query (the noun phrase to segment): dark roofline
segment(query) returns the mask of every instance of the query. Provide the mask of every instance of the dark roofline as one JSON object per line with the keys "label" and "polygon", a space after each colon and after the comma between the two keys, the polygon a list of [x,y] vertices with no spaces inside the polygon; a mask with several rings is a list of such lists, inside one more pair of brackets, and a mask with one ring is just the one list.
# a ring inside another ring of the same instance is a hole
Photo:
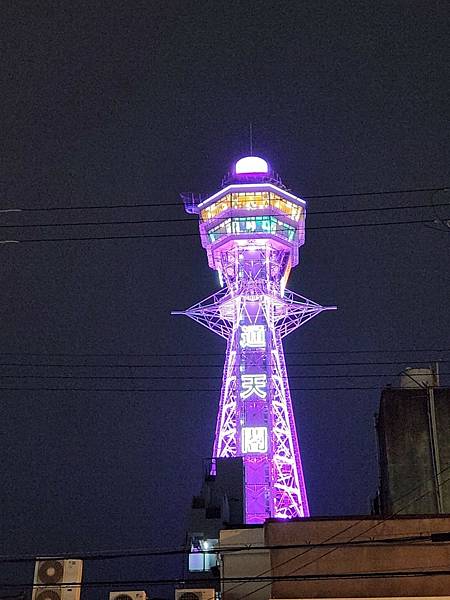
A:
{"label": "dark roofline", "polygon": [[[283,519],[272,518],[265,521],[265,524],[272,523],[285,523],[285,524],[302,522],[329,521],[348,521],[352,520],[363,521],[385,521],[415,519],[450,519],[450,513],[439,514],[401,514],[384,517],[380,515],[354,515],[332,516],[316,516],[300,518],[295,518],[287,520]],[[246,527],[253,527],[251,524]]]}

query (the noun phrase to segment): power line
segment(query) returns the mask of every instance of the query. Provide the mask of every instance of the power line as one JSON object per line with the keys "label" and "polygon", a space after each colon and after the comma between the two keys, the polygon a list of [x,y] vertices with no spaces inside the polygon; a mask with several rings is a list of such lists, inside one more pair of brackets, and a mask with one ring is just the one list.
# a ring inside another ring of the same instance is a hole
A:
{"label": "power line", "polygon": [[367,192],[340,193],[338,194],[316,195],[302,196],[302,198],[307,199],[316,199],[339,198],[354,197],[371,196],[390,195],[394,195],[408,193],[420,193],[431,192],[448,191],[450,186],[443,186],[432,188],[418,188],[394,190],[387,190]]}
{"label": "power line", "polygon": [[[347,541],[352,541],[365,534],[381,524],[393,518],[402,512],[413,502],[429,494],[431,490],[427,490],[418,497],[413,498],[403,505],[395,512],[361,532],[360,532]],[[322,543],[327,543],[350,530],[354,527],[363,523],[365,519],[359,519],[356,523],[352,523],[346,527],[326,538]],[[274,568],[278,568],[287,564],[311,551],[310,549],[306,549],[305,551],[295,555],[273,567],[268,570],[263,571],[260,575],[265,575]],[[397,503],[408,497],[417,490],[421,489],[424,484],[420,483],[396,499]],[[297,571],[318,561],[336,550],[337,549],[331,549],[322,555],[302,565]],[[241,597],[241,600],[267,587],[266,584]],[[450,463],[437,474],[441,475],[450,469]],[[450,481],[450,476],[448,479],[439,483],[439,487]],[[239,584],[226,591],[231,592],[243,584]]]}
{"label": "power line", "polygon": [[[434,534],[393,537],[376,539],[345,541],[340,542],[291,544],[230,546],[216,546],[208,550],[198,550],[195,554],[222,554],[269,550],[279,550],[305,548],[368,546],[402,546],[414,544],[414,547],[421,546],[429,547],[433,541],[432,537]],[[82,552],[68,552],[51,555],[40,556],[32,555],[6,555],[0,556],[0,564],[9,563],[24,563],[47,559],[59,560],[72,559],[77,559],[85,561],[97,561],[158,556],[183,555],[187,556],[193,552],[189,549],[144,549],[124,551],[99,551],[86,553]],[[449,544],[450,540],[434,542],[444,546]],[[437,535],[450,535],[448,532],[442,532]]]}
{"label": "power line", "polygon": [[[75,388],[67,387],[17,387],[1,386],[0,391],[28,391],[51,392],[80,392],[87,393],[91,392],[146,393],[184,393],[188,392],[203,393],[221,393],[219,388],[202,389],[194,388],[154,388],[83,388],[79,387]],[[380,386],[364,387],[350,386],[342,387],[321,387],[295,388],[291,387],[290,391],[300,392],[317,391],[365,391],[376,390],[380,391]]]}
{"label": "power line", "polygon": [[[332,210],[322,211],[308,211],[307,215],[349,214],[348,213],[376,212],[391,210],[402,210],[426,208],[434,208],[429,204],[421,204],[419,205],[402,205],[382,207],[368,207],[353,209]],[[450,203],[439,203],[434,205],[434,207],[439,207],[450,206]]]}
{"label": "power line", "polygon": [[[365,534],[401,513],[412,503],[419,500],[430,493],[429,489],[419,496],[410,500],[389,516],[378,521],[363,531],[356,534],[347,541],[352,541]],[[315,558],[295,569],[291,573],[298,571],[317,562],[337,550],[337,548],[332,548],[320,556]],[[361,519],[355,523],[353,523],[327,538],[324,542],[326,543],[350,530],[354,527],[364,522],[364,519]],[[294,556],[275,566],[271,566],[270,570],[281,567],[306,554],[311,550],[308,549]],[[398,502],[411,495],[416,490],[421,488],[423,484],[419,484],[411,490],[401,495],[396,501]],[[240,600],[250,596],[271,584],[269,583],[254,590],[242,596]],[[442,469],[438,475],[441,475],[450,469],[450,464]],[[440,482],[439,487],[450,481],[450,477],[445,480]],[[240,584],[228,590],[228,592],[233,590],[243,584]],[[265,574],[269,571],[265,570],[261,575]]]}
{"label": "power line", "polygon": [[[167,363],[147,364],[135,364],[126,363],[122,364],[116,363],[109,364],[89,363],[27,363],[23,362],[17,363],[8,362],[10,363],[0,363],[0,367],[15,367],[38,368],[42,367],[51,368],[120,368],[129,369],[172,368],[179,369],[190,368],[223,368],[224,363],[197,363],[171,364]],[[288,363],[288,368],[301,367],[335,367],[358,366],[403,365],[409,361],[404,360],[402,361],[396,361],[380,362],[376,361],[356,362],[322,363]],[[437,361],[431,360],[414,360],[415,366],[418,364],[428,364],[431,362],[448,363],[450,359],[440,359]]]}
{"label": "power line", "polygon": [[[341,574],[330,574],[320,575],[321,578],[341,578],[341,575],[347,577],[390,576],[421,576],[430,574],[430,571],[419,571],[395,572],[385,571],[381,573],[371,572],[367,573]],[[253,578],[224,578],[223,581],[272,581],[288,579],[291,580],[298,580],[315,578],[315,575],[300,576],[294,575],[286,575],[288,576],[271,577],[266,577],[257,576]],[[343,545],[351,545],[354,541],[354,537],[350,540],[345,542],[338,542],[327,544],[323,543],[317,544],[303,544],[297,546],[302,548],[307,547],[308,551],[315,547],[332,547],[333,551]],[[100,585],[114,584],[121,585],[126,585],[132,581],[130,580],[126,582],[89,582],[86,584],[91,586]],[[391,540],[373,540],[373,543],[379,543],[383,541],[395,543],[399,542],[399,538]],[[412,542],[416,539],[423,539],[424,536],[413,536],[404,541]],[[363,544],[370,544],[372,541],[363,540],[354,543]],[[368,528],[371,529],[380,525],[380,521]],[[403,509],[401,509],[386,519],[383,519],[383,522],[395,515]],[[445,571],[432,572],[432,574],[441,574]],[[245,551],[249,549],[240,547],[240,551]],[[315,562],[324,556],[323,555],[311,562]],[[356,537],[362,536],[365,532],[361,532]],[[222,549],[222,551],[231,551],[231,549]],[[445,480],[441,485],[445,484],[449,480]],[[440,472],[442,473],[450,467],[448,467]],[[0,584],[5,585],[11,587],[11,584]],[[175,551],[179,553],[187,551]],[[296,547],[297,545],[293,545],[290,547]],[[173,583],[174,579],[169,582]],[[430,493],[427,490],[426,494]]]}
{"label": "power line", "polygon": [[[119,235],[99,236],[72,237],[54,238],[46,238],[24,239],[18,240],[14,239],[0,240],[1,244],[39,243],[54,242],[92,241],[130,240],[145,239],[163,239],[187,237],[199,237],[196,231],[191,233],[180,233],[150,234]],[[309,230],[340,229],[355,228],[361,228],[387,226],[423,224],[427,224],[434,223],[436,219],[418,219],[420,220],[399,221],[363,223],[354,224],[330,225],[310,226],[305,228]]]}
{"label": "power line", "polygon": [[[75,368],[172,368],[180,369],[185,368],[223,368],[224,363],[180,363],[176,364],[170,363],[141,364],[131,363],[111,363],[107,364],[91,363],[43,363],[9,362],[7,363],[0,363],[0,367],[28,367],[32,368],[36,367]],[[287,367],[335,367],[358,366],[380,366],[403,365],[409,360],[386,361],[367,361],[327,362],[313,363],[309,362],[305,363],[288,363]],[[446,359],[440,358],[437,360],[431,358],[424,360],[411,359],[417,364],[430,364],[430,362],[446,363],[450,362],[450,358]]]}
{"label": "power line", "polygon": [[[376,540],[357,540],[357,538],[397,515],[413,502],[430,493],[429,489],[421,495],[411,500],[397,511],[384,519],[378,520],[372,525],[349,540],[338,542],[329,542],[356,525],[363,523],[366,519],[361,519],[333,535],[323,542],[312,544],[299,544],[250,547],[246,546],[218,548],[204,553],[247,552],[251,550],[297,548],[297,547],[306,548],[306,552],[301,553],[280,564],[277,568],[306,553],[316,548],[323,547],[331,547],[330,551],[301,567],[302,568],[316,562],[325,556],[341,547],[352,546],[381,546],[385,544],[418,545],[417,542],[427,542],[423,545],[429,546],[436,534],[383,538]],[[82,558],[86,560],[104,560],[118,558],[128,558],[142,556],[177,554],[190,554],[186,549],[167,550],[163,551],[159,550],[154,551],[146,549],[142,551],[111,552],[81,553],[73,552],[68,555],[57,555],[56,558],[68,557]],[[222,578],[221,581],[261,581],[266,580],[270,581],[286,579],[299,580],[317,576],[313,575],[300,576],[295,575],[263,577],[270,569],[256,576],[243,578]],[[1,556],[0,563],[17,562],[27,562],[36,560],[36,556]],[[105,585],[125,585],[129,583],[136,583],[141,580],[94,582],[83,583],[88,586]],[[380,571],[351,574],[347,573],[343,575],[348,576],[362,577],[380,575]],[[390,571],[383,571],[383,576],[402,576],[406,572]],[[407,570],[406,575],[420,575],[433,573],[430,571],[417,571]],[[397,501],[408,496],[422,486],[419,484],[400,497]],[[340,578],[342,574],[320,574],[325,578]],[[11,587],[22,587],[29,584],[13,584],[7,583],[0,586]],[[450,469],[450,464],[438,474],[442,474]],[[172,584],[175,580],[165,580],[163,581]],[[440,485],[447,483],[450,479],[443,481]],[[186,583],[186,580],[176,580],[178,582]],[[240,587],[241,583],[228,591]],[[63,585],[73,586],[74,584],[67,583]],[[446,532],[438,535],[450,535]],[[444,572],[439,570],[438,575]]]}
{"label": "power line", "polygon": [[[196,353],[192,352],[176,353],[62,353],[8,352],[1,351],[0,356],[35,356],[58,357],[64,356],[73,357],[169,357],[192,356],[223,356],[223,352],[216,352]],[[284,355],[335,354],[369,354],[392,353],[426,353],[431,352],[435,353],[450,352],[450,348],[425,348],[395,349],[390,348],[386,349],[364,349],[342,350],[297,351],[287,351]],[[391,363],[382,363],[386,365]]]}
{"label": "power line", "polygon": [[[119,225],[134,225],[157,224],[180,223],[198,223],[198,219],[186,217],[182,218],[152,219],[128,220],[102,221],[72,222],[55,223],[11,224],[1,224],[0,228],[40,228],[63,227],[94,226]],[[410,210],[424,208],[432,209],[432,206],[428,204],[419,204],[421,205],[382,207],[370,207],[355,209],[332,210],[326,211],[312,211],[307,214],[311,215],[324,215],[343,214],[386,211],[399,210]],[[214,222],[219,222],[227,220],[230,217],[216,217]],[[449,207],[450,203],[440,203],[433,206],[436,207]]]}
{"label": "power line", "polygon": [[[196,364],[192,363],[178,364],[159,363],[155,364],[91,364],[85,363],[81,364],[69,363],[13,363],[0,363],[0,367],[46,368],[85,369],[155,369],[175,369],[179,370],[184,369],[224,369],[224,363],[207,363]],[[385,366],[404,365],[409,361],[402,361],[378,362],[354,362],[326,363],[287,363],[288,369],[309,367],[316,368],[321,367],[325,368],[334,367],[363,366]],[[440,364],[450,363],[450,359],[430,360],[424,361],[414,360],[414,369],[420,364],[424,364],[428,365],[432,362],[437,362]],[[399,373],[381,374],[374,373],[370,375],[389,376],[398,374]]]}
{"label": "power line", "polygon": [[[361,572],[327,573],[300,575],[256,576],[224,577],[219,579],[219,582],[241,582],[240,585],[249,582],[269,581],[268,585],[275,581],[308,581],[346,579],[367,579],[393,577],[415,577],[450,576],[450,570],[446,569],[433,570],[433,568],[428,570],[419,569],[413,570],[392,570]],[[56,587],[85,588],[94,588],[115,586],[120,587],[133,585],[139,586],[185,584],[205,584],[205,578],[164,578],[160,579],[147,579],[107,580],[58,583]],[[0,582],[0,589],[7,588],[11,589],[29,587],[30,583],[16,583]],[[241,600],[259,590],[254,591],[240,597]]]}
{"label": "power line", "polygon": [[[0,379],[29,379],[52,380],[58,379],[67,380],[147,380],[152,381],[171,380],[222,380],[222,376],[198,375],[175,376],[167,375],[160,375],[156,376],[150,375],[143,375],[139,376],[133,375],[110,375],[45,375],[23,374],[18,375],[10,374],[0,374]],[[362,378],[395,377],[399,373],[384,373],[382,374],[347,374],[303,375],[290,375],[282,379],[292,379],[309,379]],[[439,374],[445,376],[450,375],[450,372],[443,372]]]}
{"label": "power line", "polygon": [[[121,209],[149,208],[174,206],[179,207],[183,206],[181,201],[176,202],[162,203],[140,203],[128,204],[106,205],[80,206],[81,205],[71,206],[23,207],[3,209],[1,212],[37,212],[70,211],[86,210]],[[362,192],[356,192],[333,194],[328,194],[301,196],[301,198],[306,200],[317,199],[347,198],[356,197],[405,194],[447,191],[450,186],[438,186],[440,187],[418,188]]]}

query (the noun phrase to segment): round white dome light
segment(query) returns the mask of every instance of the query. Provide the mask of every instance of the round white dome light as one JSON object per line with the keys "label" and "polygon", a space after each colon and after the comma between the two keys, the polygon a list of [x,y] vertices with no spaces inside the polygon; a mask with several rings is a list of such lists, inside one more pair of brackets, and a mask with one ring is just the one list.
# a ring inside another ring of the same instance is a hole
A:
{"label": "round white dome light", "polygon": [[236,163],[235,167],[235,171],[236,175],[242,174],[263,173],[269,173],[269,166],[267,162],[263,159],[259,157],[255,156],[249,156],[240,159]]}

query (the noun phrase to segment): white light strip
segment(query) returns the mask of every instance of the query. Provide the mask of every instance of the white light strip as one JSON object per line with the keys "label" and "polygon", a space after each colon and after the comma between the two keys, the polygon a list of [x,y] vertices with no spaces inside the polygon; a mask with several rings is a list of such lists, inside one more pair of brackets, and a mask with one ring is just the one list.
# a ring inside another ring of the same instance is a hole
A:
{"label": "white light strip", "polygon": [[307,202],[296,196],[269,183],[262,183],[260,184],[232,184],[216,193],[199,204],[198,207],[200,209],[209,203],[225,195],[228,191],[239,190],[255,191],[270,190],[275,191],[282,196],[286,196],[296,202],[298,202],[305,206]]}

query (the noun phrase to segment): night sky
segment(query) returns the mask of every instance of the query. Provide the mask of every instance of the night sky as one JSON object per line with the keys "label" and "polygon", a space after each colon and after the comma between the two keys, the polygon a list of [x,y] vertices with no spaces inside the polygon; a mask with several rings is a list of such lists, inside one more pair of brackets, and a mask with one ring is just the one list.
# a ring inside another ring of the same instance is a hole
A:
{"label": "night sky", "polygon": [[[233,161],[248,153],[248,122],[253,122],[255,152],[268,160],[293,192],[305,196],[450,187],[448,144],[449,53],[449,4],[444,1],[155,2],[100,3],[2,2],[2,124],[1,209],[168,204],[154,207],[2,213],[0,239],[24,241],[0,246],[1,389],[0,553],[13,555],[181,547],[190,500],[201,484],[202,462],[211,452],[225,343],[185,317],[169,315],[171,310],[184,309],[219,289],[216,273],[210,270],[198,236],[196,226],[178,203],[180,191],[215,192]],[[286,339],[287,360],[312,515],[365,514],[378,483],[373,419],[382,385],[396,382],[398,372],[421,361],[442,360],[443,382],[449,382],[449,268],[450,230],[442,222],[450,218],[449,191],[310,199],[306,244],[288,287],[320,303],[338,305],[338,312],[324,313]],[[180,577],[179,560],[148,560],[86,565],[86,578]],[[31,564],[0,568],[1,581],[32,582]],[[339,228],[325,226],[432,219],[438,223]],[[425,207],[375,212],[312,215],[316,212],[420,205]],[[106,221],[161,220],[165,223],[98,225]],[[44,241],[62,238],[106,238],[119,236],[144,236],[131,239]],[[96,224],[47,228],[41,225],[78,222]]]}

